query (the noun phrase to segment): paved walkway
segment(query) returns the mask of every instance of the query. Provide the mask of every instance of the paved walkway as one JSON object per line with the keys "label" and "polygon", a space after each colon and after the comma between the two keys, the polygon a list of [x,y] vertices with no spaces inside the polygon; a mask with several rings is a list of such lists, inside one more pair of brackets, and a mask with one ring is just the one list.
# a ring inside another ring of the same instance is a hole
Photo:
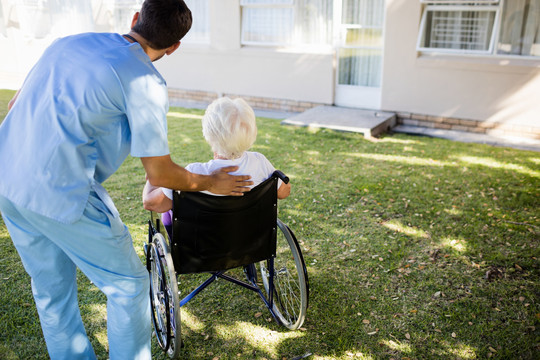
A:
{"label": "paved walkway", "polygon": [[515,148],[522,150],[527,150],[540,152],[540,140],[518,137],[511,137],[495,136],[484,134],[478,134],[467,132],[448,130],[435,129],[422,127],[403,125],[399,125],[391,130],[395,132],[417,135],[441,138],[469,143],[475,143],[486,144],[494,146]]}

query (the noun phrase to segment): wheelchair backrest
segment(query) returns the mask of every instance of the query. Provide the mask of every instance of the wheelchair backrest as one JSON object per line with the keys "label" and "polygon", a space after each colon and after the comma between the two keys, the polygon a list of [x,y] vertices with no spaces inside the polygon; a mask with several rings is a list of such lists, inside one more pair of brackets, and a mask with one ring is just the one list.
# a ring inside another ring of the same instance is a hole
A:
{"label": "wheelchair backrest", "polygon": [[276,248],[277,214],[277,177],[274,175],[268,179],[240,197],[234,196],[217,196],[196,192],[173,192],[173,221],[171,245],[171,251],[176,272],[182,274],[225,270],[264,260],[275,256]]}

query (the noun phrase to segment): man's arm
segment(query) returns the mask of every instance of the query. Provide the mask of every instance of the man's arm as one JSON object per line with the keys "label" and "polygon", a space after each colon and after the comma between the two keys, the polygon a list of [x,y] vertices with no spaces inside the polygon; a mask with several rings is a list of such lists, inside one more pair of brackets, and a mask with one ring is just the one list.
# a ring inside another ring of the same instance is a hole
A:
{"label": "man's arm", "polygon": [[150,184],[157,187],[163,187],[175,190],[186,191],[209,191],[216,194],[240,196],[251,189],[248,187],[254,183],[248,180],[252,177],[246,175],[238,176],[231,175],[228,173],[237,170],[237,167],[228,167],[220,169],[209,175],[201,175],[192,173],[173,162],[169,155],[154,157],[142,157],[141,160],[146,172]]}

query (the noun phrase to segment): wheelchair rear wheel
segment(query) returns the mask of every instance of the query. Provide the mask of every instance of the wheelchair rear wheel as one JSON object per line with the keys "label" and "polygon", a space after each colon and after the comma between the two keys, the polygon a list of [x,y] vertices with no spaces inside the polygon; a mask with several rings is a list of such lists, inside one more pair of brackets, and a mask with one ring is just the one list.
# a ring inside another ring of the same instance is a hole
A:
{"label": "wheelchair rear wheel", "polygon": [[[291,230],[283,223],[278,218],[277,222],[280,231],[277,232],[277,239],[276,256],[274,260],[274,274],[273,281],[274,285],[273,298],[273,310],[277,317],[286,328],[293,330],[298,329],[303,323],[307,312],[309,287],[306,267],[298,244]],[[269,296],[270,281],[269,260],[260,262],[261,277],[266,292]]]}
{"label": "wheelchair rear wheel", "polygon": [[161,233],[156,233],[153,237],[147,255],[147,260],[150,264],[150,274],[151,278],[150,285],[150,293],[152,312],[152,320],[157,340],[160,347],[172,358],[178,358],[181,346],[180,329],[180,311],[177,279],[171,254],[167,243],[164,237]]}

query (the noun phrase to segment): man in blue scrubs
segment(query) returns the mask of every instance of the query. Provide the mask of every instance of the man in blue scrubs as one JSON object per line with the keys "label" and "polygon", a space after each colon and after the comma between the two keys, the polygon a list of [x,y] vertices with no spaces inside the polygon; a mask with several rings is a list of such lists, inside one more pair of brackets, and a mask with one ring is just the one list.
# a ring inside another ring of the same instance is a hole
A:
{"label": "man in blue scrubs", "polygon": [[231,176],[236,167],[225,168],[208,176],[196,175],[173,163],[169,155],[166,118],[168,100],[166,83],[151,62],[175,51],[191,26],[191,13],[182,0],[146,0],[140,12],[135,14],[130,33],[123,35],[107,33],[86,33],[56,40],[46,51],[28,75],[23,85],[9,105],[10,110],[0,128],[0,210],[24,266],[31,278],[33,292],[49,354],[52,359],[96,359],[84,328],[77,301],[76,267],[80,268],[107,296],[107,323],[110,359],[150,359],[150,314],[148,273],[134,250],[130,235],[111,199],[101,184],[115,172],[129,154],[140,157],[151,185],[187,191],[207,190],[219,194],[242,195],[252,183],[247,176]]}

